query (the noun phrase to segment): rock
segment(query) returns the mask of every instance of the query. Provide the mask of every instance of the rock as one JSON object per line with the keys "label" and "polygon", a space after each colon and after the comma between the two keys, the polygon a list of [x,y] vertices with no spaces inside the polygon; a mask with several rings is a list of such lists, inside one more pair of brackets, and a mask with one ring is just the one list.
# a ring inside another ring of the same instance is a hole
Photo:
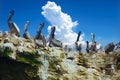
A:
{"label": "rock", "polygon": [[62,68],[66,71],[67,71],[67,73],[71,74],[77,72],[77,70],[75,66],[73,65],[75,64],[74,61],[67,59],[63,59],[62,63],[61,64]]}
{"label": "rock", "polygon": [[2,38],[0,38],[0,45],[2,42]]}
{"label": "rock", "polygon": [[[114,72],[114,74],[110,75],[106,75],[106,73],[102,73],[107,70],[106,62],[109,56],[110,63],[111,61],[113,65],[117,63],[117,57],[119,57],[119,52],[110,52],[109,55],[108,55],[103,52],[97,53],[90,55],[91,54],[78,53],[70,49],[66,52],[65,52],[63,48],[59,47],[50,47],[46,46],[42,47],[36,47],[36,43],[38,45],[43,45],[43,43],[41,40],[37,39],[36,40],[32,38],[30,40],[20,37],[19,37],[14,34],[9,34],[9,33],[0,38],[2,40],[0,43],[0,62],[1,64],[0,69],[2,69],[0,72],[0,80],[17,80],[18,78],[21,80],[44,80],[42,79],[51,80],[94,80],[111,80],[109,79],[115,80],[119,79],[120,75],[119,76],[120,73],[118,69],[115,67],[119,66],[118,64],[111,67],[110,70]],[[17,72],[18,72],[18,74],[14,73]],[[67,56],[66,54],[67,52]]]}
{"label": "rock", "polygon": [[75,62],[77,65],[81,65],[85,67],[88,67],[87,61],[88,62],[86,58],[85,59],[84,54],[80,53],[82,54],[76,54],[75,57]]}
{"label": "rock", "polygon": [[9,43],[10,41],[10,39],[9,38],[5,38],[4,41],[4,43]]}
{"label": "rock", "polygon": [[50,56],[55,56],[61,58],[61,59],[65,57],[65,54],[62,48],[56,47],[51,47],[50,50],[50,54],[49,52]]}
{"label": "rock", "polygon": [[90,56],[85,57],[88,59],[88,63],[90,64],[90,67],[98,68],[103,67],[105,67],[105,53],[101,53],[97,54],[94,54]]}
{"label": "rock", "polygon": [[32,66],[28,64],[22,63],[24,62],[19,62],[15,60],[13,60],[9,58],[0,57],[0,62],[2,65],[0,67],[1,71],[0,69],[0,80],[39,80],[39,76],[37,74],[37,68]]}
{"label": "rock", "polygon": [[9,35],[9,32],[7,31],[5,31],[3,35],[5,37]]}
{"label": "rock", "polygon": [[19,37],[14,34],[11,35],[7,37],[9,38],[11,43],[13,43],[14,46],[18,46],[19,42]]}
{"label": "rock", "polygon": [[13,44],[11,43],[4,43],[3,45],[3,49],[7,48],[7,47],[12,51],[14,51],[15,48]]}
{"label": "rock", "polygon": [[6,31],[5,30],[4,35],[8,35],[9,33],[10,32]]}
{"label": "rock", "polygon": [[15,51],[16,49],[12,43],[4,43],[0,45],[0,56],[4,57],[8,57],[15,60],[16,58],[16,52]]}
{"label": "rock", "polygon": [[74,57],[75,54],[73,50],[70,48],[67,53],[67,57]]}

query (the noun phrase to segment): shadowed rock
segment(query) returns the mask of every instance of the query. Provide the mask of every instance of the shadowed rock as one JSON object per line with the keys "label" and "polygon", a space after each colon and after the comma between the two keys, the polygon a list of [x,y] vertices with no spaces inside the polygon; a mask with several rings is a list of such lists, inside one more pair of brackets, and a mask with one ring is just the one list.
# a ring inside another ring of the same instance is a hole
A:
{"label": "shadowed rock", "polygon": [[[40,41],[41,40],[43,44],[43,46],[46,46],[46,40],[44,36],[41,32],[43,27],[44,27],[44,23],[42,22],[40,25],[36,35],[35,38],[36,39]],[[38,45],[39,45],[39,44],[38,43]],[[41,45],[40,44],[40,46],[41,46]]]}
{"label": "shadowed rock", "polygon": [[52,47],[62,47],[62,42],[58,40],[55,39],[55,34],[54,36],[55,28],[56,27],[52,27],[51,30],[50,36],[48,40],[49,42],[49,46]]}
{"label": "shadowed rock", "polygon": [[114,50],[115,46],[113,42],[111,43],[110,43],[106,45],[104,51],[105,49],[105,53],[109,54],[109,52],[112,52]]}
{"label": "shadowed rock", "polygon": [[37,75],[37,68],[32,66],[33,65],[27,64],[25,63],[20,61],[14,60],[10,58],[4,57],[0,57],[0,62],[2,65],[0,67],[1,71],[0,72],[0,80],[39,80],[39,77]]}
{"label": "shadowed rock", "polygon": [[68,57],[67,59],[73,60],[75,58],[73,57]]}
{"label": "shadowed rock", "polygon": [[30,23],[31,22],[27,21],[24,27],[24,32],[23,37],[26,39],[30,39],[30,36],[28,31],[27,33],[28,27],[30,24]]}
{"label": "shadowed rock", "polygon": [[20,36],[20,31],[17,25],[13,22],[12,23],[12,19],[11,21],[13,14],[14,16],[14,10],[11,10],[8,18],[8,25],[10,29],[10,33],[13,34],[18,35],[16,36]]}

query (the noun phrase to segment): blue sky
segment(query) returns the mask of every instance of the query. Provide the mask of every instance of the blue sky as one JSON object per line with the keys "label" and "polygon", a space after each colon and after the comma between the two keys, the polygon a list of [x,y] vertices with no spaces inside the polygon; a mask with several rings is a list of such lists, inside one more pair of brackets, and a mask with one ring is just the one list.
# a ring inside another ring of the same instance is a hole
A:
{"label": "blue sky", "polygon": [[[84,35],[82,40],[84,41],[89,40],[87,41],[91,41],[90,34],[92,31],[96,36],[96,41],[102,44],[103,45],[105,45],[110,42],[116,42],[120,41],[120,4],[120,0],[50,0],[50,1],[55,3],[56,5],[61,7],[61,11],[66,14],[69,15],[73,22],[77,21],[77,24],[72,27],[73,34],[74,33],[78,33],[80,30]],[[43,9],[41,8],[46,5],[48,1],[44,0],[0,0],[0,30],[4,32],[5,31],[9,31],[9,26],[8,28],[7,21],[8,15],[10,10],[15,10],[15,14],[12,19],[18,26],[19,27],[21,32],[21,37],[23,33],[23,29],[25,22],[29,20],[30,21],[30,25],[28,31],[29,31],[31,36],[33,36],[35,35],[37,30],[40,23],[40,22],[44,22],[45,24],[45,25],[42,32],[46,37],[48,34],[48,26],[50,26],[55,25],[50,21],[48,20],[49,18],[42,14]],[[61,35],[63,34],[59,34],[59,36]],[[56,20],[57,22],[57,17]]]}

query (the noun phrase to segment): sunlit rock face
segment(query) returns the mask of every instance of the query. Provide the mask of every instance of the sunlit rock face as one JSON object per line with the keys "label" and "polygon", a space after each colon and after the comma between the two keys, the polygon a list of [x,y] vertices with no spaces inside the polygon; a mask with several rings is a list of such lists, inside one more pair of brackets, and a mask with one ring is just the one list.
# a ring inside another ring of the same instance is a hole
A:
{"label": "sunlit rock face", "polygon": [[[91,54],[85,54],[81,52],[81,53],[76,52],[73,50],[64,51],[64,49],[59,47],[52,47],[44,46],[46,47],[40,46],[42,47],[36,47],[36,42],[33,38],[29,39],[27,39],[20,37],[16,36],[13,34],[6,33],[0,37],[0,64],[1,62],[0,71],[0,80],[119,80],[120,77],[119,65],[116,59],[119,58],[120,51],[112,52],[108,55],[103,52]],[[113,65],[107,65],[108,63],[111,64],[115,64]],[[15,73],[17,72],[18,74]]]}

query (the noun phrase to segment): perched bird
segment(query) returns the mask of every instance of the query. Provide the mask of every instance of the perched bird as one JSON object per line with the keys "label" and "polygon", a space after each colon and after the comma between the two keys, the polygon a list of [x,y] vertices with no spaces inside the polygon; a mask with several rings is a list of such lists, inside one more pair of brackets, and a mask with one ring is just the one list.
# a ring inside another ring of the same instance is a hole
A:
{"label": "perched bird", "polygon": [[112,43],[107,44],[104,49],[106,54],[110,54],[108,53],[111,52],[114,50],[115,46],[115,45],[112,41]]}
{"label": "perched bird", "polygon": [[24,27],[24,32],[23,37],[26,39],[30,39],[30,36],[28,31],[27,33],[28,27],[30,24],[30,23],[31,22],[27,21]]}
{"label": "perched bird", "polygon": [[89,43],[90,42],[86,41],[87,46],[86,47],[86,52],[89,53]]}
{"label": "perched bird", "polygon": [[92,32],[91,35],[92,43],[96,42],[95,41],[95,36]]}
{"label": "perched bird", "polygon": [[43,22],[41,23],[40,24],[39,28],[35,37],[35,39],[39,41],[40,39],[42,42],[44,47],[45,45],[46,47],[46,40],[44,36],[41,32],[43,27],[44,27],[44,23]]}
{"label": "perched bird", "polygon": [[55,34],[54,33],[56,28],[54,27],[56,26],[52,27],[51,28],[51,32],[49,38],[47,42],[49,42],[49,46],[52,47],[62,47],[62,42],[59,40],[55,39]]}
{"label": "perched bird", "polygon": [[10,33],[13,34],[17,35],[15,36],[20,36],[20,31],[17,25],[13,22],[12,21],[11,19],[14,14],[14,10],[12,10],[11,9],[10,14],[8,18],[8,25],[10,29]]}

